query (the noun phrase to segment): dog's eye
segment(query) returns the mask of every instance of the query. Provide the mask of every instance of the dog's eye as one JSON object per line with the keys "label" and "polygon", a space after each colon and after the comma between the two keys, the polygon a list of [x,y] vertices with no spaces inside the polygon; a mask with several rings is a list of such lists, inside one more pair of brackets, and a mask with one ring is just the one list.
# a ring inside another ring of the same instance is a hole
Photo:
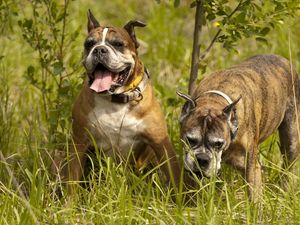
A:
{"label": "dog's eye", "polygon": [[211,144],[212,146],[213,147],[217,149],[221,149],[224,144],[224,141],[222,140],[219,140],[215,141]]}
{"label": "dog's eye", "polygon": [[123,42],[119,40],[114,40],[116,41],[113,41],[112,45],[116,47],[120,48],[124,47],[124,42]]}
{"label": "dog's eye", "polygon": [[92,47],[96,44],[96,40],[92,39],[94,38],[89,38],[85,41],[84,46],[87,50],[88,49]]}
{"label": "dog's eye", "polygon": [[186,136],[186,139],[188,143],[190,146],[191,147],[195,147],[199,144],[199,140],[197,138],[193,137]]}

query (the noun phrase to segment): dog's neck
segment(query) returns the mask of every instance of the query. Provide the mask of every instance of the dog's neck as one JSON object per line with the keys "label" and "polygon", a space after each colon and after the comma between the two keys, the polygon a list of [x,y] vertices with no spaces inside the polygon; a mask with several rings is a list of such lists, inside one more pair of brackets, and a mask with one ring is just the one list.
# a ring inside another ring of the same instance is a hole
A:
{"label": "dog's neck", "polygon": [[233,102],[229,96],[223,92],[216,90],[210,90],[205,92],[206,93],[213,93],[221,96],[230,104],[234,103]]}
{"label": "dog's neck", "polygon": [[[218,90],[210,90],[203,93],[206,94],[210,93],[218,95],[224,98],[228,103],[228,104],[232,104],[233,102],[229,96],[223,92]],[[238,120],[235,108],[232,113],[234,114],[232,115],[235,119],[236,124],[233,124],[237,127],[234,130],[230,129],[231,131],[231,140],[232,142],[235,138],[237,134],[238,128]]]}
{"label": "dog's neck", "polygon": [[[125,86],[124,87],[123,93],[129,92],[137,88],[144,79],[145,79],[145,75],[148,75],[148,72],[144,65],[139,61],[138,65],[137,66],[141,69],[137,69],[137,75],[133,77],[133,79],[130,83]],[[147,77],[149,78],[149,76],[146,76]]]}

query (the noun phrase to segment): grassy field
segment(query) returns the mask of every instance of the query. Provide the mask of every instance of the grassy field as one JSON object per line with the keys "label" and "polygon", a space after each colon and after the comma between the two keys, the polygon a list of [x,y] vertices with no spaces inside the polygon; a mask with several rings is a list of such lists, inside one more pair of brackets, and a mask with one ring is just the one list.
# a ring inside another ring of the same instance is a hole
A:
{"label": "grassy field", "polygon": [[[160,100],[163,107],[173,144],[177,152],[181,155],[181,142],[179,136],[178,119],[183,101],[176,96],[175,90],[187,91],[189,69],[191,60],[194,13],[186,0],[177,8],[173,8],[173,1],[161,1],[160,5],[155,0],[139,1],[132,0],[90,1],[77,0],[69,2],[66,21],[59,20],[60,2],[56,9],[39,4],[34,5],[27,1],[0,0],[0,47],[0,154],[0,224],[177,224],[300,224],[300,179],[299,162],[296,166],[294,173],[281,170],[281,160],[276,133],[261,145],[261,160],[264,166],[264,194],[257,205],[249,202],[246,191],[248,187],[240,174],[225,165],[221,177],[197,181],[202,185],[199,189],[188,191],[192,199],[188,202],[180,201],[183,196],[179,195],[175,203],[171,198],[171,192],[160,183],[156,172],[139,176],[134,173],[124,163],[116,165],[109,159],[92,161],[92,166],[98,167],[85,178],[88,188],[78,188],[78,195],[74,196],[65,203],[64,198],[59,202],[52,194],[52,189],[58,185],[51,180],[48,169],[50,156],[55,149],[60,149],[66,146],[70,136],[70,115],[72,103],[80,88],[84,73],[81,63],[81,58],[86,31],[86,11],[90,8],[101,23],[122,26],[133,17],[147,22],[147,28],[137,28],[137,35],[141,43],[140,56],[150,71],[156,95]],[[267,35],[268,44],[257,43],[253,38],[244,39],[236,45],[237,52],[227,52],[221,45],[216,44],[205,61],[208,73],[237,63],[249,56],[261,53],[275,53],[290,59],[295,68],[300,72],[300,14],[294,18],[284,21]],[[204,28],[201,40],[204,48],[217,30],[213,25]],[[290,177],[290,190],[286,193],[279,184],[279,176],[284,173]],[[35,24],[38,28],[36,33],[31,31]],[[53,18],[47,16],[51,10]]]}

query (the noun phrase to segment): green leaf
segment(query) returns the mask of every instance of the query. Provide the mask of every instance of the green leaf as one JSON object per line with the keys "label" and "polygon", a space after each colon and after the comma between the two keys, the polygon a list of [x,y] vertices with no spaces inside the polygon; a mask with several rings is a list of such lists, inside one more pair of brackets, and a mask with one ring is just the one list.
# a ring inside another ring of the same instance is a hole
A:
{"label": "green leaf", "polygon": [[61,12],[57,17],[55,20],[56,23],[59,23],[61,21],[65,18],[65,13],[63,12]]}
{"label": "green leaf", "polygon": [[167,97],[167,105],[175,106],[177,102],[177,99],[173,97],[169,97],[168,99]]}
{"label": "green leaf", "polygon": [[61,87],[58,91],[59,95],[62,96],[66,96],[68,93],[70,88],[68,87]]}
{"label": "green leaf", "polygon": [[58,122],[59,115],[58,111],[54,108],[53,108],[49,110],[49,123],[52,125],[57,125],[57,120]]}
{"label": "green leaf", "polygon": [[192,8],[196,7],[197,3],[197,1],[195,1],[190,4],[190,8]]}
{"label": "green leaf", "polygon": [[33,183],[33,175],[26,167],[25,172],[31,183]]}
{"label": "green leaf", "polygon": [[239,13],[236,17],[236,21],[239,23],[241,23],[245,22],[246,13],[244,12]]}
{"label": "green leaf", "polygon": [[180,0],[174,0],[174,7],[177,8],[179,6],[180,2]]}
{"label": "green leaf", "polygon": [[32,19],[25,19],[23,25],[25,27],[29,29],[32,27],[33,21]]}
{"label": "green leaf", "polygon": [[264,44],[268,44],[268,43],[267,39],[260,37],[256,37],[256,41],[258,41]]}
{"label": "green leaf", "polygon": [[201,71],[201,74],[205,74],[207,69],[207,63],[203,62],[202,61],[199,65],[198,69]]}
{"label": "green leaf", "polygon": [[63,72],[65,68],[63,67],[63,63],[59,61],[57,62],[56,62],[51,65],[52,67],[52,71],[54,75],[58,75],[62,73]]}
{"label": "green leaf", "polygon": [[230,15],[232,11],[232,10],[229,6],[225,5],[224,10],[226,14],[226,15]]}
{"label": "green leaf", "polygon": [[280,3],[285,3],[291,1],[289,0],[275,0],[275,2]]}
{"label": "green leaf", "polygon": [[270,28],[268,27],[263,28],[260,32],[260,35],[263,36],[267,35],[270,31]]}
{"label": "green leaf", "polygon": [[55,19],[58,11],[57,8],[57,3],[54,1],[52,1],[50,6],[52,6],[50,8],[53,19],[54,17]]}
{"label": "green leaf", "polygon": [[33,20],[31,19],[24,19],[23,21],[21,20],[18,21],[18,25],[24,29],[29,30],[31,29],[33,24]]}
{"label": "green leaf", "polygon": [[35,69],[31,64],[27,69],[27,74],[29,77],[33,77],[35,73]]}
{"label": "green leaf", "polygon": [[76,39],[79,35],[81,31],[81,26],[79,26],[77,30],[76,30],[72,33],[70,35],[70,39],[72,42],[76,40]]}
{"label": "green leaf", "polygon": [[209,13],[206,18],[210,21],[214,20],[216,17],[214,13]]}
{"label": "green leaf", "polygon": [[226,16],[227,15],[225,11],[223,10],[218,10],[216,13],[216,15],[221,16]]}

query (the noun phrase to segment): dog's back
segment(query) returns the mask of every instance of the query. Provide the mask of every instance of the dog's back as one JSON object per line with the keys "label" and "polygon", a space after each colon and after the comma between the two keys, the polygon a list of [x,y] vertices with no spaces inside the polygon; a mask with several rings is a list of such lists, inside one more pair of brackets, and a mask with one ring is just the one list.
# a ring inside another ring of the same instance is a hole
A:
{"label": "dog's back", "polygon": [[254,129],[259,133],[259,142],[265,140],[281,123],[286,112],[296,101],[299,106],[300,92],[300,86],[299,79],[295,71],[291,69],[289,61],[282,57],[274,55],[257,55],[239,64],[228,69],[216,72],[203,79],[192,97],[196,98],[199,93],[203,93],[212,89],[221,91],[235,99],[241,96],[242,98],[237,106],[238,118],[245,118],[240,120],[240,129],[244,126]]}

